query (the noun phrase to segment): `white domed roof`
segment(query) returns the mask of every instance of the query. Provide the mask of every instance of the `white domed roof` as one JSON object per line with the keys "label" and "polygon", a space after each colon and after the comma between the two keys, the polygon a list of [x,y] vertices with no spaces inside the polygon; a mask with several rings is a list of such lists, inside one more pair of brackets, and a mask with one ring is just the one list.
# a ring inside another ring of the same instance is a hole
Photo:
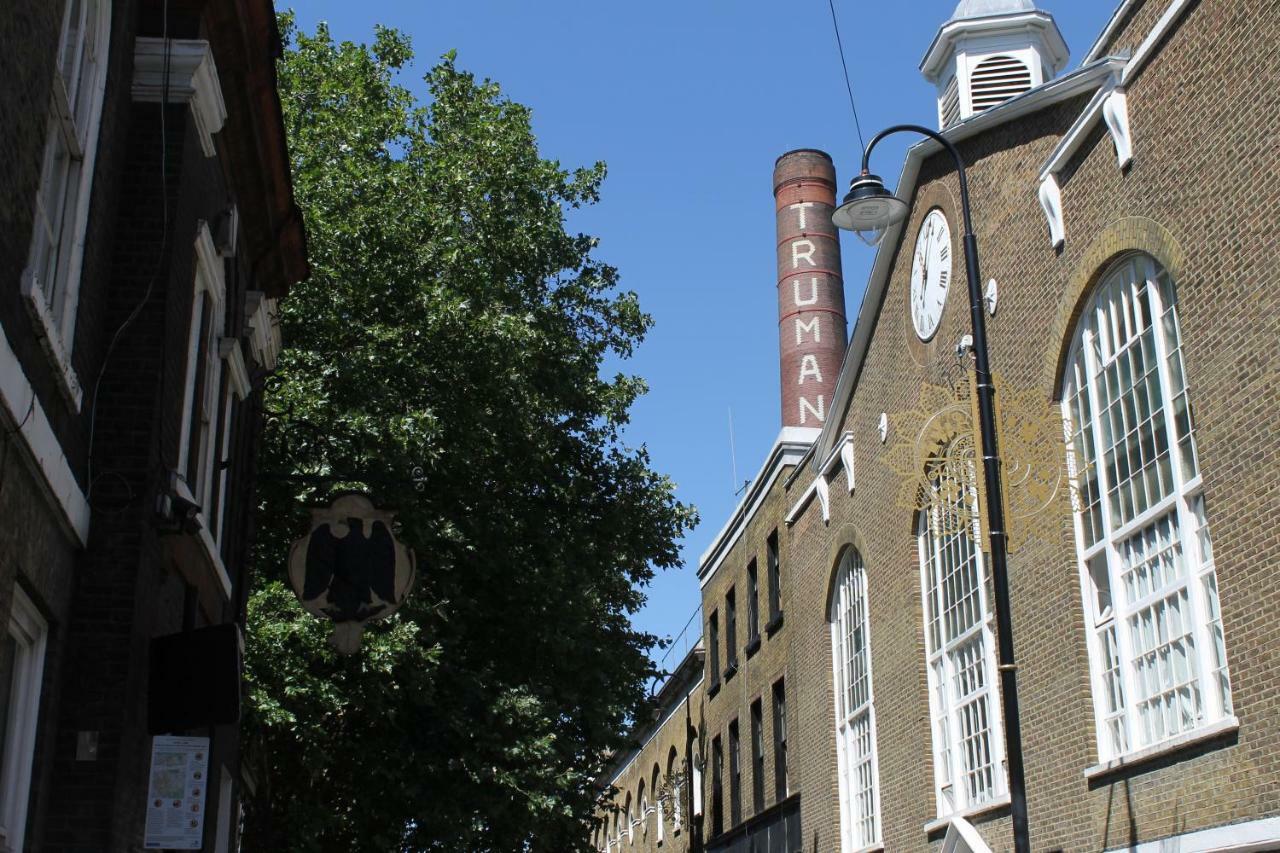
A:
{"label": "white domed roof", "polygon": [[1036,11],[1036,7],[1033,0],[961,0],[957,6],[951,20],[957,20]]}

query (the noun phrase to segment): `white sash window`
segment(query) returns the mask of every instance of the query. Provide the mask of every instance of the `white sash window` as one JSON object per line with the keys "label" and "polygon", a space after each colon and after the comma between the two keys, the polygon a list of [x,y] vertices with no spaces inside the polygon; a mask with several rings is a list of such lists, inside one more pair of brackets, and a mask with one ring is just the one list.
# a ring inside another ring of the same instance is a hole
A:
{"label": "white sash window", "polygon": [[1066,369],[1063,396],[1081,581],[1087,625],[1100,758],[1103,762],[1156,746],[1232,716],[1232,705],[1214,562],[1197,455],[1190,396],[1183,363],[1174,284],[1167,272],[1148,255],[1132,254],[1112,266],[1082,314]]}
{"label": "white sash window", "polygon": [[849,547],[842,557],[835,581],[830,614],[836,694],[836,730],[842,847],[843,851],[854,851],[877,844],[880,840],[877,750],[872,685],[865,567],[858,552]]}
{"label": "white sash window", "polygon": [[48,627],[41,614],[21,588],[15,586],[7,632],[0,639],[0,850],[22,851],[28,804]]}
{"label": "white sash window", "polygon": [[930,507],[920,515],[919,539],[926,636],[937,812],[940,817],[993,803],[1007,794],[1002,726],[996,680],[993,633],[984,562],[975,540],[976,499],[971,476],[960,476],[954,465],[940,467]]}
{"label": "white sash window", "polygon": [[34,224],[27,266],[23,274],[23,289],[31,312],[42,328],[41,332],[48,350],[62,369],[64,384],[79,404],[79,387],[70,371],[69,363],[96,148],[105,83],[111,14],[109,0],[68,0],[63,5],[63,15],[50,100],[50,112],[39,187],[35,201]]}

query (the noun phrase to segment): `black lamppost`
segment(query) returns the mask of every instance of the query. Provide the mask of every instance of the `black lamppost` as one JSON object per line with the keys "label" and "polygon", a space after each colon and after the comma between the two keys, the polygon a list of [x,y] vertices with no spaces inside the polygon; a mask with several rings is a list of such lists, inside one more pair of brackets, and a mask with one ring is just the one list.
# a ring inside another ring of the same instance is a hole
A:
{"label": "black lamppost", "polygon": [[868,172],[870,152],[885,137],[898,132],[915,132],[937,141],[953,157],[959,180],[964,230],[963,240],[971,314],[987,520],[996,609],[1000,679],[1014,840],[1016,853],[1029,853],[1030,847],[1009,595],[1007,560],[1007,536],[1004,523],[992,379],[989,362],[976,239],[973,232],[965,164],[954,144],[938,132],[919,125],[895,125],[877,134],[863,152],[861,174],[851,182],[850,191],[831,219],[837,227],[855,232],[866,242],[875,246],[890,226],[904,220],[910,210],[906,202],[889,193],[881,178]]}

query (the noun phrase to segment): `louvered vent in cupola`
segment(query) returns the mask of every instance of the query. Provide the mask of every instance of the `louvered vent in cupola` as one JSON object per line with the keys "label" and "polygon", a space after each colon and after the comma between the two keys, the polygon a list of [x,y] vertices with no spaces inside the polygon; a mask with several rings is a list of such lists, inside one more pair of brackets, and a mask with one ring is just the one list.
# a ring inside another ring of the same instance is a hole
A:
{"label": "louvered vent in cupola", "polygon": [[940,100],[940,124],[943,129],[952,126],[960,120],[960,106],[958,80],[953,76],[948,83]]}
{"label": "louvered vent in cupola", "polygon": [[983,60],[971,71],[970,84],[972,111],[976,113],[997,105],[1027,91],[1032,88],[1032,77],[1030,69],[1021,61],[1008,55],[996,55]]}

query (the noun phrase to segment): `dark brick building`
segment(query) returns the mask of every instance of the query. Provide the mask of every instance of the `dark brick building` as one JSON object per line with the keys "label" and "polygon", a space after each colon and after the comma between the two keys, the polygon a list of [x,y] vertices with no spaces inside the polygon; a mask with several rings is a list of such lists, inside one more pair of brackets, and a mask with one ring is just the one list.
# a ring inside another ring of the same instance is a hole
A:
{"label": "dark brick building", "polygon": [[[175,687],[164,655],[153,660],[153,638],[241,624],[247,588],[246,556],[252,534],[253,478],[262,417],[261,388],[281,346],[273,306],[306,271],[302,224],[292,196],[275,76],[279,42],[271,0],[17,0],[0,11],[0,157],[0,495],[0,619],[6,627],[0,661],[0,851],[117,851],[143,849],[154,734],[209,738],[198,783],[189,784],[182,803],[199,825],[201,850],[236,850],[241,772],[236,724],[235,628],[212,632],[212,656],[184,644],[192,683]],[[202,711],[174,717],[174,703],[220,677],[210,697],[232,708],[201,722]]]}
{"label": "dark brick building", "polygon": [[[966,160],[982,265],[1009,515],[1011,607],[1032,850],[1280,850],[1280,711],[1277,559],[1276,424],[1280,411],[1280,265],[1269,223],[1280,134],[1280,6],[1272,0],[1124,0],[1073,73],[1053,19],[1026,0],[964,0],[928,49],[921,70],[938,88],[938,123]],[[882,241],[820,433],[795,447],[786,429],[753,489],[701,563],[704,679],[684,690],[694,725],[698,796],[687,796],[697,837],[682,836],[673,849],[811,851],[1013,849],[987,548],[976,477],[967,298],[957,175],[939,146],[928,140],[911,148],[896,187],[910,210]],[[610,775],[600,850],[655,849],[654,815],[625,810],[670,735],[650,729]],[[753,569],[772,552],[780,554],[784,622],[749,655],[746,631],[724,632],[728,595],[740,614]],[[785,687],[784,738],[768,710],[775,683]]]}

